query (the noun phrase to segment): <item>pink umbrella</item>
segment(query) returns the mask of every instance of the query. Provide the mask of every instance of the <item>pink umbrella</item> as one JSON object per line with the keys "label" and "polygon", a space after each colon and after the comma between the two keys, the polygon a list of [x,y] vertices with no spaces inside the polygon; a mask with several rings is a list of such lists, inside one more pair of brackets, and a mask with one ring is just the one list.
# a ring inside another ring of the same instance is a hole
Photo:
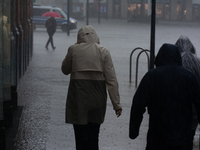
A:
{"label": "pink umbrella", "polygon": [[62,17],[59,13],[53,12],[47,12],[45,13],[41,16],[50,17],[55,17],[62,18]]}

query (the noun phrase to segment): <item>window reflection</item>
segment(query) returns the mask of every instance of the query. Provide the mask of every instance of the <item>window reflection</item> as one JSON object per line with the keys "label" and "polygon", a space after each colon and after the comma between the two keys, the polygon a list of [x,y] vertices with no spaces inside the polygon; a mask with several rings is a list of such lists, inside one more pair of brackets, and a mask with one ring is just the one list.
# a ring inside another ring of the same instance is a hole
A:
{"label": "window reflection", "polygon": [[2,6],[2,1],[0,1],[0,120],[4,119],[3,118],[3,81],[2,83],[3,79],[2,81],[3,77],[3,37],[2,39],[3,31],[3,23],[2,25],[3,21],[3,17],[2,13],[3,15],[2,9],[3,11]]}
{"label": "window reflection", "polygon": [[10,100],[11,100],[11,91],[10,74],[11,63],[10,55],[11,57],[10,48],[10,7],[10,1],[8,0],[2,0],[0,3],[0,120],[4,119],[3,118],[3,101]]}
{"label": "window reflection", "polygon": [[11,100],[11,85],[10,81],[11,81],[10,75],[10,71],[11,65],[10,67],[11,62],[10,55],[11,57],[10,48],[10,40],[9,36],[10,30],[10,0],[3,0],[3,21],[2,19],[3,25],[3,61],[3,73],[4,71],[3,80],[3,86],[4,86],[3,90],[4,94],[3,96],[4,100]]}

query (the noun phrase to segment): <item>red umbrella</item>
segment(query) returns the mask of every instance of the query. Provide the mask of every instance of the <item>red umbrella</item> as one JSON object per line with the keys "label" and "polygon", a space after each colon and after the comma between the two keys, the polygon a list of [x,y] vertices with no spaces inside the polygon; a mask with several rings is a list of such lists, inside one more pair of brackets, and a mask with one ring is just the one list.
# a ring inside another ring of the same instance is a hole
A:
{"label": "red umbrella", "polygon": [[55,12],[47,12],[45,13],[41,16],[50,17],[55,17],[62,18],[62,17],[59,13]]}

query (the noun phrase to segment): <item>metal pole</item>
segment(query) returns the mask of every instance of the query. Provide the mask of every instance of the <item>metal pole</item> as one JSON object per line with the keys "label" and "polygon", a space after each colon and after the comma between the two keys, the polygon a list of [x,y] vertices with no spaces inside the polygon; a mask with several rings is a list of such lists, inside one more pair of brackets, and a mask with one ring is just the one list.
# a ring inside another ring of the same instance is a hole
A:
{"label": "metal pole", "polygon": [[106,20],[108,20],[108,0],[106,0]]}
{"label": "metal pole", "polygon": [[152,15],[151,14],[151,6],[150,8],[151,4],[151,0],[148,0],[148,16]]}
{"label": "metal pole", "polygon": [[102,0],[99,0],[99,5],[98,18],[98,22],[100,25],[100,5],[101,7],[100,2]]}
{"label": "metal pole", "polygon": [[67,34],[69,37],[70,33],[70,0],[68,0],[67,11],[67,18],[68,22],[67,27]]}
{"label": "metal pole", "polygon": [[156,0],[152,0],[152,8],[151,23],[151,36],[150,51],[150,69],[153,69],[154,68],[154,64],[155,50],[155,25],[156,15],[155,11],[156,7]]}
{"label": "metal pole", "polygon": [[87,0],[87,4],[86,9],[87,13],[86,14],[86,25],[89,25],[89,0]]}

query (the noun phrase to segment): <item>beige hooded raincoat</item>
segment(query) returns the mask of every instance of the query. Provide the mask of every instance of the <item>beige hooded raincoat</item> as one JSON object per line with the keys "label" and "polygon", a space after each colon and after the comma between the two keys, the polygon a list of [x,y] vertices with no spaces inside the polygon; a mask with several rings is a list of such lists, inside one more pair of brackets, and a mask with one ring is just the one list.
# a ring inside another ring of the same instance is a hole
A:
{"label": "beige hooded raincoat", "polygon": [[99,45],[99,39],[93,27],[89,26],[85,26],[80,29],[78,33],[77,39],[77,43],[69,47],[68,52],[65,58],[62,63],[62,72],[67,75],[71,73],[66,106],[66,123],[76,124],[80,125],[82,124],[86,124],[89,122],[103,124],[106,108],[107,94],[106,89],[108,89],[108,92],[115,111],[121,108],[119,95],[118,88],[118,84],[116,76],[115,71],[109,51],[105,48]]}

